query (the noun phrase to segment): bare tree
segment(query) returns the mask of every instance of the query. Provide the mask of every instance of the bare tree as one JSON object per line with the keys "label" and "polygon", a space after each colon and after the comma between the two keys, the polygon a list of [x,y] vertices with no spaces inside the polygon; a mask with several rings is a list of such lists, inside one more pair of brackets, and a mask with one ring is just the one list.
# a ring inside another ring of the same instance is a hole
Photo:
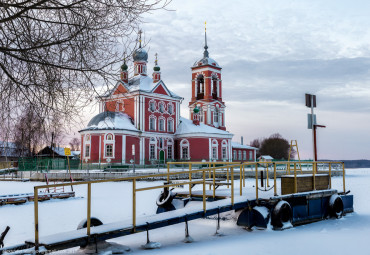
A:
{"label": "bare tree", "polygon": [[32,106],[33,114],[46,121],[42,125],[49,125],[48,116],[56,115],[65,121],[71,121],[81,113],[81,109],[97,96],[97,84],[109,86],[112,78],[117,73],[114,69],[114,64],[122,61],[123,52],[127,49],[135,47],[135,35],[143,14],[156,9],[164,7],[169,3],[165,0],[109,0],[105,1],[89,0],[26,0],[22,1],[12,0],[0,1],[0,124],[9,119],[16,120],[26,109],[23,105]]}
{"label": "bare tree", "polygon": [[69,145],[71,146],[71,150],[73,151],[77,151],[80,150],[80,140],[78,138],[74,138],[70,141]]}
{"label": "bare tree", "polygon": [[[284,139],[280,134],[276,133],[274,134],[273,134],[268,138],[263,139],[261,143],[260,150],[260,154],[263,155],[269,155],[274,158],[277,159],[282,159],[287,160],[288,158],[290,145],[288,141],[289,140]],[[295,151],[291,150],[291,159],[293,159],[295,154]]]}

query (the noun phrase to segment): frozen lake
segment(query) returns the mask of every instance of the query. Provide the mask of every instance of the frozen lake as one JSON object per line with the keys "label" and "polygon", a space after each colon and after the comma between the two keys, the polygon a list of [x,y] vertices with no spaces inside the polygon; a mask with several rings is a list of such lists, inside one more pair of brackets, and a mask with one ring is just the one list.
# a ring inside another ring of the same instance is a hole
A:
{"label": "frozen lake", "polygon": [[[150,240],[162,243],[162,248],[158,250],[142,250],[141,245],[146,243],[146,233],[140,233],[129,236],[114,239],[110,241],[130,246],[132,254],[226,254],[231,252],[255,254],[288,254],[292,253],[309,254],[370,254],[367,242],[370,235],[370,201],[368,197],[370,178],[370,169],[347,169],[346,187],[354,196],[354,206],[355,212],[337,220],[332,219],[296,227],[282,231],[262,230],[247,231],[243,228],[236,226],[234,219],[222,221],[220,233],[225,235],[221,237],[213,235],[216,229],[216,220],[210,219],[202,219],[189,222],[189,232],[196,242],[188,244],[182,242],[184,235],[184,223],[160,229],[150,231]],[[74,186],[76,193],[76,198],[64,200],[52,200],[39,203],[39,222],[40,235],[45,235],[74,230],[82,219],[86,217],[86,200],[87,186]],[[105,223],[113,222],[131,218],[132,204],[132,183],[126,182],[92,184],[92,215],[100,219]],[[21,243],[25,240],[33,237],[33,203],[28,203],[21,205],[9,205],[0,207],[0,233],[8,224],[11,228],[5,240],[5,246]],[[138,216],[150,215],[155,214],[156,208],[155,202],[160,190],[138,192],[137,197],[137,210]],[[35,185],[40,185],[44,183],[16,182],[0,182],[0,195],[32,192]],[[254,180],[250,179],[246,183],[247,196],[254,196]],[[332,177],[333,188],[342,190],[342,177]],[[137,187],[153,186],[154,182],[138,182]],[[239,180],[235,180],[235,187],[239,186]],[[77,252],[76,248],[65,252]],[[235,194],[239,193],[237,188]]]}

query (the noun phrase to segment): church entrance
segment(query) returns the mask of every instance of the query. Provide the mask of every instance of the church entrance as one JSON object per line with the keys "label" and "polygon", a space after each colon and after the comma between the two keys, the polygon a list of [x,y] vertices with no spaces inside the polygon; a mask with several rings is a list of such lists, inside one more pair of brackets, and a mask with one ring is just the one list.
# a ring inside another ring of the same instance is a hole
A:
{"label": "church entrance", "polygon": [[165,163],[165,154],[164,150],[161,150],[159,153],[159,157],[160,163]]}

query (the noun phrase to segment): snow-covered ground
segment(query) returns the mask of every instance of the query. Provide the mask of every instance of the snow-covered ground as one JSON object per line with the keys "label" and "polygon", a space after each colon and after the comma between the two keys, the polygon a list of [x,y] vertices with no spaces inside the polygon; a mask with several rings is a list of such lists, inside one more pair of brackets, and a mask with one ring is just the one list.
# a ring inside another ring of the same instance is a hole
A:
{"label": "snow-covered ground", "polygon": [[[189,222],[189,231],[195,242],[191,243],[183,243],[184,235],[184,223],[160,229],[150,231],[150,240],[162,243],[162,248],[153,250],[143,250],[140,246],[146,243],[146,233],[141,233],[109,240],[113,242],[128,245],[131,249],[130,254],[225,254],[229,253],[246,254],[289,254],[298,253],[303,255],[308,254],[370,254],[368,243],[370,232],[370,201],[368,197],[370,190],[370,169],[347,169],[346,187],[354,196],[354,204],[355,212],[337,220],[332,219],[296,227],[282,231],[264,230],[254,230],[250,233],[241,227],[236,226],[235,220],[221,221],[221,227],[219,231],[224,236],[214,236],[216,229],[216,219],[201,219]],[[75,186],[76,198],[64,200],[52,200],[39,203],[40,236],[72,230],[76,228],[81,219],[86,218],[86,186]],[[132,183],[126,182],[92,184],[92,190],[93,197],[92,204],[92,215],[107,223],[123,220],[131,218],[132,200],[131,201]],[[28,203],[21,205],[8,205],[0,207],[0,233],[8,224],[11,228],[5,240],[5,246],[21,243],[25,240],[33,238],[33,203]],[[151,215],[155,213],[156,209],[155,201],[160,190],[138,192],[137,197],[137,208],[138,216]],[[0,195],[28,192],[33,192],[33,185],[40,185],[44,183],[0,182]],[[245,190],[249,196],[254,196],[254,180],[248,179]],[[333,187],[342,191],[342,177],[333,177]],[[152,186],[161,182],[139,182],[136,187]],[[235,180],[236,189],[234,194],[238,193],[239,180]],[[76,248],[64,252],[81,252]]]}

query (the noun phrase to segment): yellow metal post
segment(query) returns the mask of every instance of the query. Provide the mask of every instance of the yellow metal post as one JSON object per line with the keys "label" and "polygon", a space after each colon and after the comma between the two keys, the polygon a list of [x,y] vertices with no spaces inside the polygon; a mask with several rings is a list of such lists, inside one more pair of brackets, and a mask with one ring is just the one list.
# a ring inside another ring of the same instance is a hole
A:
{"label": "yellow metal post", "polygon": [[317,164],[315,161],[313,164],[313,190],[316,190],[316,182],[315,184],[316,180],[315,175],[316,174],[316,170],[315,169],[317,168]]}
{"label": "yellow metal post", "polygon": [[255,172],[256,184],[255,182],[256,190],[256,200],[258,205],[258,165],[256,162],[255,167]]}
{"label": "yellow metal post", "polygon": [[91,183],[88,183],[87,201],[87,233],[88,237],[90,237],[90,233],[91,219]]}
{"label": "yellow metal post", "polygon": [[239,183],[240,187],[240,196],[242,196],[242,177],[243,169],[243,165],[240,165],[240,172],[239,170],[240,176],[240,185]]}
{"label": "yellow metal post", "polygon": [[329,189],[331,189],[331,163],[329,163]]}
{"label": "yellow metal post", "polygon": [[294,193],[297,193],[297,183],[296,168],[296,163],[294,163]]}
{"label": "yellow metal post", "polygon": [[277,192],[276,181],[276,163],[274,163],[274,196],[277,196]]}
{"label": "yellow metal post", "polygon": [[243,164],[243,187],[245,187],[245,164]]}
{"label": "yellow metal post", "polygon": [[234,167],[231,167],[231,204],[234,205]]}
{"label": "yellow metal post", "polygon": [[215,189],[216,191],[215,185],[216,187],[215,182],[215,171],[216,171],[214,167],[213,172],[213,198],[215,198]]}
{"label": "yellow metal post", "polygon": [[36,187],[34,187],[34,213],[35,231],[35,250],[38,250],[39,248],[39,233],[38,216],[38,188]]}
{"label": "yellow metal post", "polygon": [[[189,165],[189,180],[191,183],[192,179],[192,173],[191,172],[192,168],[192,164],[190,162]],[[192,189],[192,185],[190,184],[189,184],[189,196],[191,199],[192,191],[191,193]]]}
{"label": "yellow metal post", "polygon": [[[227,179],[227,183],[229,183],[229,167],[227,167],[227,177],[226,175]],[[229,185],[227,185],[227,188],[229,188]]]}
{"label": "yellow metal post", "polygon": [[167,182],[171,181],[170,180],[169,174],[170,170],[170,166],[167,162]]}
{"label": "yellow metal post", "polygon": [[136,179],[133,179],[133,189],[132,187],[133,195],[133,204],[132,209],[133,211],[132,210],[133,224],[133,232],[137,231],[136,230],[135,227],[136,229]]}
{"label": "yellow metal post", "polygon": [[345,167],[343,162],[342,162],[343,176],[343,192],[345,193],[346,192],[345,185]]}
{"label": "yellow metal post", "polygon": [[205,178],[206,180],[205,175],[205,171],[203,171],[203,209],[205,214],[206,212],[206,189]]}

